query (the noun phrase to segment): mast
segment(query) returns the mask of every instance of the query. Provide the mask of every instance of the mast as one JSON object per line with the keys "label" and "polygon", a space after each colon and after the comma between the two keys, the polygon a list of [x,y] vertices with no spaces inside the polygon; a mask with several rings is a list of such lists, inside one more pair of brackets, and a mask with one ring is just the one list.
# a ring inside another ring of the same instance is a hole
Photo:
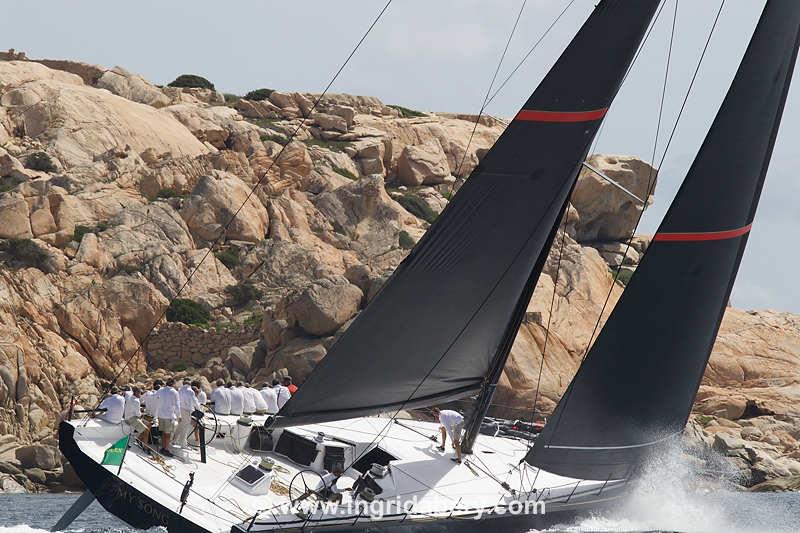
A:
{"label": "mast", "polygon": [[547,244],[532,269],[525,291],[521,294],[514,312],[513,318],[509,323],[504,336],[504,341],[499,348],[481,391],[475,402],[471,416],[465,429],[465,433],[461,443],[461,451],[465,454],[471,454],[483,421],[487,414],[498,383],[526,312],[537,283],[548,257],[553,242],[560,226],[560,222],[565,214],[569,204],[569,197],[562,207],[561,214],[551,231]]}
{"label": "mast", "polygon": [[[576,180],[578,170],[630,64],[657,7],[659,0],[602,0],[517,115],[429,229],[366,308],[343,333],[274,420],[272,427],[328,421],[429,406],[473,395],[495,381],[516,334],[520,310],[525,307],[537,280],[557,222]],[[331,386],[344,383],[354,384],[349,387]]]}
{"label": "mast", "polygon": [[526,459],[530,464],[566,477],[601,480],[626,478],[683,431],[721,324],[754,218],[776,138],[797,55],[800,36],[800,3],[795,0],[768,0],[732,84],[683,183],[644,256],[608,320]]}

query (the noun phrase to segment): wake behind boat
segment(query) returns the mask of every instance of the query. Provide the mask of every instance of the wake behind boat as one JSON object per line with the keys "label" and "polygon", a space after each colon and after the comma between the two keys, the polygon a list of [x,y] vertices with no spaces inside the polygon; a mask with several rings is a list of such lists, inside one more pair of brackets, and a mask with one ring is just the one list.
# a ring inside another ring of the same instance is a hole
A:
{"label": "wake behind boat", "polygon": [[[130,444],[128,425],[91,421],[63,422],[60,431],[60,447],[93,495],[111,512],[137,527],[164,525],[175,531],[233,531],[469,528],[485,527],[487,520],[502,521],[502,527],[538,527],[614,503],[647,459],[678,435],[685,424],[716,334],[744,249],[770,159],[796,57],[800,32],[800,4],[787,0],[769,0],[727,96],[682,187],[629,286],[541,434],[533,442],[496,435],[480,435],[482,424],[529,300],[557,234],[582,162],[629,68],[659,1],[602,1],[511,124],[377,296],[338,339],[299,390],[274,417],[201,419],[208,434],[197,451],[184,448],[172,459],[133,445],[118,466],[101,465],[110,447]],[[477,394],[460,443],[465,461],[455,463],[431,441],[438,424],[396,419],[402,410],[426,407]],[[655,305],[675,322],[645,329],[640,322]],[[636,329],[659,340],[647,354],[639,337],[619,335],[618,331]],[[729,192],[711,208],[704,191],[721,188]],[[331,387],[348,381],[353,387]]]}

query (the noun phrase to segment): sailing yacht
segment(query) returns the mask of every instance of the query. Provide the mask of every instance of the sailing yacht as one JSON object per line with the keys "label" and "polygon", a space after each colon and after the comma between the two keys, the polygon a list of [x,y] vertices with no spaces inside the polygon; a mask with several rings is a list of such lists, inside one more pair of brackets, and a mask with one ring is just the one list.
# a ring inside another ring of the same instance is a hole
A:
{"label": "sailing yacht", "polygon": [[[628,70],[660,1],[656,0],[601,0],[560,58],[440,216],[369,305],[347,329],[298,391],[275,417],[206,416],[200,423],[206,434],[198,448],[168,459],[143,447],[130,446],[119,465],[102,464],[109,447],[132,432],[130,427],[93,420],[63,421],[59,431],[61,449],[88,489],[60,523],[64,525],[93,499],[136,528],[164,526],[173,531],[371,530],[428,530],[539,527],[616,503],[648,458],[677,436],[685,424],[720,324],[753,219],[777,132],[797,53],[800,34],[800,4],[794,0],[768,0],[731,87],[665,219],[617,305],[541,434],[532,442],[480,433],[481,424],[591,143]],[[463,438],[464,462],[458,465],[436,449],[434,423],[399,419],[400,412],[478,395]],[[322,479],[336,464],[344,468],[334,487]],[[341,501],[324,501],[327,492],[341,493]]]}

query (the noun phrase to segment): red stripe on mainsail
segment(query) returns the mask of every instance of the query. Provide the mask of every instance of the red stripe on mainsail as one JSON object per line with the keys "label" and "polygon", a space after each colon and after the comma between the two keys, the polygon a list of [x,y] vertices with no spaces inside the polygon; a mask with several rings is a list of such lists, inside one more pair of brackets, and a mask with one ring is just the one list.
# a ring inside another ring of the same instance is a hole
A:
{"label": "red stripe on mainsail", "polygon": [[526,121],[549,122],[583,122],[597,120],[603,118],[607,112],[608,107],[589,111],[565,112],[530,110],[524,110],[519,111],[514,120]]}
{"label": "red stripe on mainsail", "polygon": [[709,241],[730,239],[741,236],[747,233],[751,230],[752,224],[740,228],[731,230],[712,232],[675,233],[656,233],[653,240],[656,241]]}

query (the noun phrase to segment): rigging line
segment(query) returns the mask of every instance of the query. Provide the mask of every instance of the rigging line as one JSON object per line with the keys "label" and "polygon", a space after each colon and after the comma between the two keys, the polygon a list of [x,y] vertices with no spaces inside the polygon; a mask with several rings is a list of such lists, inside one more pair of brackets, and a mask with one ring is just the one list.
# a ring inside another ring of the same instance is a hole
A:
{"label": "rigging line", "polygon": [[[726,0],[721,0],[720,4],[693,74],[683,100],[663,153],[659,163],[659,170],[667,154],[682,116],[710,43],[710,41],[716,28]],[[587,356],[601,319],[610,299],[611,293],[613,290],[613,284],[606,298],[584,354],[582,360]],[[636,224],[628,239],[625,254],[626,254],[631,245],[633,239],[642,219],[644,213],[644,209],[639,214]],[[648,184],[648,189],[645,199],[649,198],[652,191],[652,184]],[[615,271],[615,283],[621,270],[621,263]]]}
{"label": "rigging line", "polygon": [[[264,181],[289,144],[296,136],[304,124],[302,119],[287,140],[289,141],[284,145],[258,180],[250,190],[242,203],[231,216],[222,229],[219,236],[215,239],[175,295],[170,299],[170,303],[176,299],[188,285],[209,255],[213,252],[214,247],[224,239],[228,229],[233,223],[238,215]],[[331,79],[327,85],[314,101],[307,115],[311,114],[336,80],[389,7],[393,0],[388,0]],[[154,322],[142,341],[138,343],[137,348],[115,376],[108,388],[113,386],[136,355],[141,351],[142,347],[152,334],[156,326],[166,315],[167,309],[165,309]]]}
{"label": "rigging line", "polygon": [[[725,4],[726,0],[721,1],[695,69],[686,92],[671,132],[659,163],[659,169],[663,162],[670,147],[675,133],[682,117],[688,100],[701,67]],[[593,339],[611,296],[615,284],[621,270],[621,263],[615,271],[614,282],[610,288],[600,312],[591,337],[581,360],[582,364],[589,352]],[[644,212],[644,208],[639,216],[631,234],[627,241],[626,254],[631,245],[634,236],[641,222]],[[567,401],[572,388],[568,388],[565,394]],[[648,189],[648,194],[644,197],[649,197],[651,191]],[[556,429],[558,426],[558,421],[556,421]],[[677,0],[676,1],[676,11],[677,9]]]}
{"label": "rigging line", "polygon": [[[562,231],[560,247],[557,263],[554,284],[546,330],[538,373],[536,389],[533,404],[531,416],[531,423],[535,422],[536,413],[536,409],[540,392],[540,387],[544,364],[551,328],[552,319],[554,312],[554,306],[557,295],[557,288],[562,260],[566,241],[566,225],[569,212],[568,207],[564,214],[562,225]],[[528,444],[527,448],[529,452],[533,444],[533,434],[528,439]]]}
{"label": "rigging line", "polygon": [[500,85],[497,90],[493,93],[485,103],[486,108],[502,90],[522,65],[526,62],[529,57],[537,48],[570,7],[574,4],[575,0],[570,0],[568,4],[563,9],[537,40]]}
{"label": "rigging line", "polygon": [[[627,69],[620,84],[620,89],[625,83],[635,64],[643,50],[649,38],[659,19],[664,8],[668,2],[668,0],[662,0],[655,15],[652,20],[634,57]],[[597,134],[593,140],[592,147],[589,152],[591,154],[597,146],[599,139],[603,132],[606,121],[604,120],[601,124]]]}
{"label": "rigging line", "polygon": [[472,141],[483,113],[486,109],[487,101],[490,95],[515,32],[517,28],[522,14],[528,0],[523,0],[520,8],[496,68],[485,95],[480,109],[475,121],[463,154],[460,162],[456,169],[455,175],[459,176],[460,172],[468,153]]}

